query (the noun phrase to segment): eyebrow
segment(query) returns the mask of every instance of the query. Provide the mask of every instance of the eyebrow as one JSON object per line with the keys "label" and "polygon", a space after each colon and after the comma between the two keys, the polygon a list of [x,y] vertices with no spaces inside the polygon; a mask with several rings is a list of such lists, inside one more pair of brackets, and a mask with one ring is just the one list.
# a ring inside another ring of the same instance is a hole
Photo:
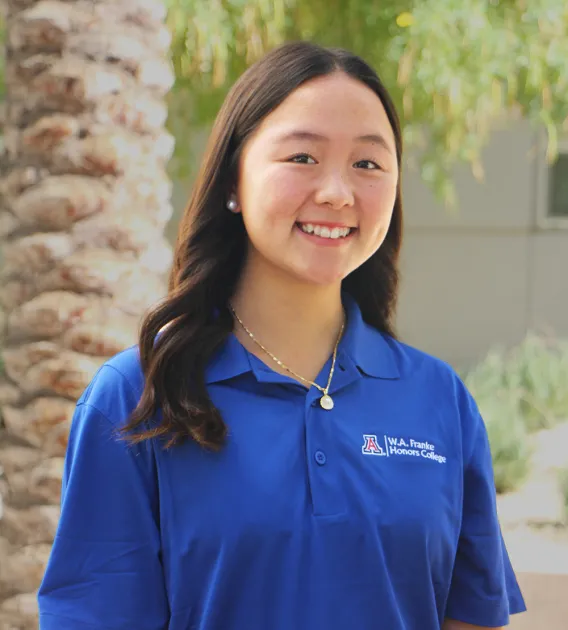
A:
{"label": "eyebrow", "polygon": [[[330,139],[323,135],[313,132],[301,130],[297,130],[282,135],[276,141],[280,143],[291,140],[309,140],[319,142],[326,142]],[[357,142],[360,142],[372,144],[377,144],[383,147],[391,153],[393,152],[389,144],[383,136],[379,134],[366,134],[353,139]]]}

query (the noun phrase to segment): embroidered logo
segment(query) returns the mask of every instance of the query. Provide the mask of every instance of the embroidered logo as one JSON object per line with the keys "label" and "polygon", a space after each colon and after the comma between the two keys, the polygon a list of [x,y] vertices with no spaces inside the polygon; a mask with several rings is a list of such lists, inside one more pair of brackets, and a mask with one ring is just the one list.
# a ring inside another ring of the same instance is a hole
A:
{"label": "embroidered logo", "polygon": [[[419,457],[431,460],[444,465],[447,461],[446,457],[437,453],[435,445],[426,441],[419,441],[409,438],[396,437],[384,435],[380,440],[376,435],[370,434],[363,434],[364,442],[362,448],[362,453],[368,455],[373,455],[391,457]],[[384,443],[384,448],[380,443]]]}
{"label": "embroidered logo", "polygon": [[378,443],[376,435],[363,435],[364,443],[362,449],[363,454],[381,456],[386,456],[386,453],[382,447]]}

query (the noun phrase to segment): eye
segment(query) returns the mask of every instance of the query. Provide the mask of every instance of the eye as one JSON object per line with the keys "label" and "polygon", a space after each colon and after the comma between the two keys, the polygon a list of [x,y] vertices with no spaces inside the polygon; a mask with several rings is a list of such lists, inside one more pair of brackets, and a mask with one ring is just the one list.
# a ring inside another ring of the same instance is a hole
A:
{"label": "eye", "polygon": [[358,166],[364,170],[380,170],[380,166],[373,161],[369,160],[362,160],[355,163],[355,166],[358,167]]}
{"label": "eye", "polygon": [[299,164],[315,164],[317,163],[315,159],[308,154],[303,153],[292,156],[289,160],[291,162]]}

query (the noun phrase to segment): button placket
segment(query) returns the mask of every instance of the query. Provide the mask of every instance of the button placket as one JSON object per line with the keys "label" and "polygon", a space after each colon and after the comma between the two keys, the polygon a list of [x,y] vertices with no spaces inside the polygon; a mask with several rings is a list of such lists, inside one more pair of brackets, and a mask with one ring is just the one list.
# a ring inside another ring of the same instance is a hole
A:
{"label": "button placket", "polygon": [[338,357],[338,365],[331,384],[330,392],[335,404],[333,409],[325,410],[320,405],[321,392],[311,387],[306,397],[305,413],[307,470],[313,511],[314,516],[332,516],[344,513],[346,509],[345,496],[340,483],[340,474],[341,462],[339,456],[342,450],[337,441],[343,433],[336,428],[343,423],[349,423],[349,415],[353,412],[354,394],[350,386],[362,378],[360,373],[348,356],[340,353]]}
{"label": "button placket", "polygon": [[308,458],[307,467],[313,512],[314,516],[331,516],[342,513],[345,509],[343,496],[337,483],[338,465],[336,454],[337,446],[334,442],[336,438],[334,427],[335,422],[339,421],[337,407],[330,411],[324,410],[317,404],[306,403],[306,453]]}

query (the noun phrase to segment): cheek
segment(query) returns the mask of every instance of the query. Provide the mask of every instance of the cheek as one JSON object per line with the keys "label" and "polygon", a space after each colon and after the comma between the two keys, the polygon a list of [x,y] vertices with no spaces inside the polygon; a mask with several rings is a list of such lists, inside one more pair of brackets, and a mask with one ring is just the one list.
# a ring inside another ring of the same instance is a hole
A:
{"label": "cheek", "polygon": [[243,200],[245,210],[248,214],[264,221],[276,221],[281,218],[287,218],[294,217],[309,191],[309,180],[284,169],[273,169],[265,172],[262,177],[252,178],[248,181],[254,182],[253,186],[249,186],[245,191],[245,195]]}
{"label": "cheek", "polygon": [[389,223],[391,218],[396,198],[396,181],[385,178],[365,190],[361,199],[364,218],[367,222],[382,226]]}

